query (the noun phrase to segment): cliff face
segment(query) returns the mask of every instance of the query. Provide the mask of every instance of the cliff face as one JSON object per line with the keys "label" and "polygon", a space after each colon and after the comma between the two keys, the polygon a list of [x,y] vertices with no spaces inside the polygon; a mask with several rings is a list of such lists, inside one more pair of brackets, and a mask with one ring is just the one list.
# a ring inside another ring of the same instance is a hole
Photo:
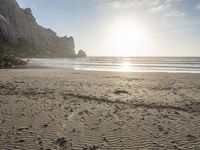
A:
{"label": "cliff face", "polygon": [[0,53],[6,53],[11,54],[22,57],[75,57],[74,45],[74,41],[73,37],[58,37],[51,29],[47,29],[37,24],[35,19],[31,12],[31,8],[24,9],[20,8],[16,0],[0,0]]}

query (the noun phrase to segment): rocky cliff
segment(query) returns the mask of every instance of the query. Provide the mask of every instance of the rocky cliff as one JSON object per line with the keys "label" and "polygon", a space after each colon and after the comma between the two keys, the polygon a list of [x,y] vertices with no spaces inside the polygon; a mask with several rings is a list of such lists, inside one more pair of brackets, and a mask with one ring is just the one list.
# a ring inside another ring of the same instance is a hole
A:
{"label": "rocky cliff", "polygon": [[2,53],[11,54],[15,56],[24,57],[75,57],[76,55],[74,49],[75,46],[73,37],[60,37],[56,35],[57,34],[50,29],[47,29],[37,24],[36,20],[33,15],[30,8],[24,9],[20,8],[16,0],[0,0],[0,54]]}

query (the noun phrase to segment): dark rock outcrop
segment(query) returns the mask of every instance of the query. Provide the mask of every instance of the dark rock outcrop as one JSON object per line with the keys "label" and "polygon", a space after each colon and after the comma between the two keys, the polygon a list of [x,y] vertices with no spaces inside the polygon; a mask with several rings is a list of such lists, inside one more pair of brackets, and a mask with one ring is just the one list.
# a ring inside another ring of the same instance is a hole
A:
{"label": "dark rock outcrop", "polygon": [[17,57],[7,55],[3,55],[3,57],[1,54],[0,59],[0,68],[13,68],[26,65],[28,62],[27,60],[24,60]]}
{"label": "dark rock outcrop", "polygon": [[15,56],[24,57],[76,57],[74,49],[75,48],[74,41],[73,37],[60,37],[56,35],[57,34],[50,29],[47,29],[37,24],[37,23],[32,13],[30,8],[23,9],[19,7],[18,3],[14,0],[0,0],[0,50],[4,51],[4,53],[11,54]]}
{"label": "dark rock outcrop", "polygon": [[84,52],[86,51],[80,50],[79,50],[76,56],[76,57],[80,58],[83,57],[87,57],[86,53]]}

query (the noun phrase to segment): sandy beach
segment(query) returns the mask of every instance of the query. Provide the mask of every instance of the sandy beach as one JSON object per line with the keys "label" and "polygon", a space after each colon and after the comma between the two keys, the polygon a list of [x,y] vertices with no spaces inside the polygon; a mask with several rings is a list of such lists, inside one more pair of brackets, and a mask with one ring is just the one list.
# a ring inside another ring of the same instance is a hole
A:
{"label": "sandy beach", "polygon": [[200,150],[200,74],[194,74],[156,73],[127,73],[78,71],[63,69],[6,69],[0,71],[0,150],[13,150],[17,149],[24,150],[30,149],[51,150],[58,150],[62,149],[73,150],[104,150],[108,149],[117,150],[142,150],[146,149],[157,150],[163,149]]}

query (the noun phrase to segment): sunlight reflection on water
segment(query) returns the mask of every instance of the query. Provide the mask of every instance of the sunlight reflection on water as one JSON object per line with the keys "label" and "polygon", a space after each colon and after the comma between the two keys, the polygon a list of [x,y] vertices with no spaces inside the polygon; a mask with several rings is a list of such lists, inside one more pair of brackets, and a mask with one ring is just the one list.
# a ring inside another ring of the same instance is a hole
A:
{"label": "sunlight reflection on water", "polygon": [[133,71],[134,68],[132,67],[131,69],[131,65],[130,62],[126,61],[122,62],[119,66],[119,71],[122,72],[126,72]]}
{"label": "sunlight reflection on water", "polygon": [[83,58],[69,59],[71,58],[62,59],[56,58],[58,59],[30,59],[30,63],[26,66],[29,67],[34,67],[55,68],[62,68],[78,70],[102,71],[128,72],[177,72],[200,73],[200,58],[198,57],[187,57],[189,58],[183,57],[86,57],[88,58]]}

